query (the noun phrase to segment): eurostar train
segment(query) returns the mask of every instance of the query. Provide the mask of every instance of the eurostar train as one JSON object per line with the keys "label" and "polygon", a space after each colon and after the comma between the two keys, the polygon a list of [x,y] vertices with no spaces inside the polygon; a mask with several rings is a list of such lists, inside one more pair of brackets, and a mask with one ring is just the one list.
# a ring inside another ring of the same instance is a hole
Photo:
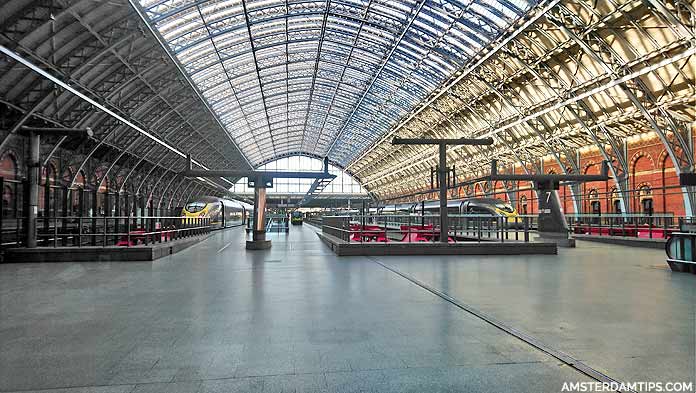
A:
{"label": "eurostar train", "polygon": [[[466,199],[460,199],[448,200],[448,213],[455,214],[463,214],[486,215],[505,217],[512,219],[518,216],[516,209],[509,203],[499,199],[491,198],[470,198]],[[439,211],[439,201],[433,201],[424,203],[424,208],[426,212],[435,212]],[[414,205],[414,211],[419,214],[421,213],[421,204]]]}
{"label": "eurostar train", "polygon": [[[448,213],[453,214],[492,215],[493,216],[506,217],[511,221],[517,218],[518,214],[515,208],[509,203],[499,199],[493,198],[468,198],[466,199],[455,199],[447,201]],[[413,214],[421,215],[424,208],[425,213],[437,214],[439,210],[439,201],[430,201],[423,204],[419,203],[405,203],[375,208],[370,208],[370,213],[382,215],[389,214]]]}
{"label": "eurostar train", "polygon": [[219,229],[242,225],[246,224],[253,211],[253,206],[246,203],[234,200],[223,199],[218,197],[208,196],[203,196],[186,204],[182,210],[181,218],[187,218],[206,217],[211,219],[211,225],[215,228]]}

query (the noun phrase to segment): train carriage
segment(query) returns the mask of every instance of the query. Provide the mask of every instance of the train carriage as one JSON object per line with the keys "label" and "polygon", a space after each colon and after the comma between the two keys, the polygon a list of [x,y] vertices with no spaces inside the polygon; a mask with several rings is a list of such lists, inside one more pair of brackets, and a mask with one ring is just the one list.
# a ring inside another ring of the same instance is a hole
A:
{"label": "train carriage", "polygon": [[216,228],[225,228],[242,225],[246,224],[253,210],[253,206],[239,201],[210,196],[204,196],[197,199],[186,204],[182,210],[181,218],[210,218],[212,226]]}

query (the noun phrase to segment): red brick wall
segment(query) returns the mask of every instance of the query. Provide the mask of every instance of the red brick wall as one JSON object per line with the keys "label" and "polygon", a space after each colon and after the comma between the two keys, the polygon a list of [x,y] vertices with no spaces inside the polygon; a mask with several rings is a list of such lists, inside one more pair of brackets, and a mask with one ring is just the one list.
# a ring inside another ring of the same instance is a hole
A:
{"label": "red brick wall", "polygon": [[[673,163],[656,134],[650,133],[630,138],[627,145],[628,175],[628,187],[625,191],[628,196],[628,212],[633,213],[641,213],[643,209],[642,201],[646,196],[640,194],[639,189],[643,186],[650,187],[653,204],[653,212],[657,214],[666,213],[682,217],[685,213],[682,190]],[[582,213],[590,213],[592,199],[589,194],[595,190],[597,196],[594,200],[599,202],[601,213],[616,213],[615,202],[618,198],[615,181],[590,182],[580,185],[580,193],[577,197],[581,200],[580,206]],[[538,212],[537,198],[536,193],[529,182],[520,182],[518,190],[514,192],[518,211],[523,212],[523,202],[526,198],[527,214],[534,214]],[[587,174],[599,174],[603,157],[596,147],[581,151],[579,162],[581,172]],[[449,196],[462,198],[484,195],[484,183],[478,183],[469,187],[461,187],[451,192]],[[570,187],[564,186],[558,191],[564,211],[568,214],[574,213],[573,199]],[[546,159],[543,164],[545,173],[565,173],[554,159]],[[490,193],[503,200],[509,200],[502,182],[496,182]],[[418,200],[430,200],[438,198],[437,191],[419,196]],[[517,175],[526,173],[519,165],[513,170]],[[696,145],[696,136],[693,143]]]}
{"label": "red brick wall", "polygon": [[[628,148],[629,182],[627,191],[629,196],[629,212],[634,213],[642,212],[642,200],[647,197],[640,194],[639,189],[643,186],[647,186],[651,191],[649,198],[652,198],[654,213],[672,213],[677,216],[685,215],[682,191],[672,162],[665,150],[663,145],[656,135],[649,134],[629,143]],[[581,208],[583,213],[589,213],[591,209],[591,200],[599,201],[602,213],[614,213],[615,187],[614,180],[606,182],[601,181],[584,183],[580,187]],[[579,169],[585,174],[598,174],[600,170],[603,159],[598,149],[592,149],[580,155]],[[523,195],[527,198],[527,211],[531,213],[538,211],[536,195],[529,184],[520,183],[520,189],[518,193],[518,210],[522,211],[522,207],[519,201]],[[570,188],[566,186],[558,190],[565,212],[569,214],[574,212]],[[545,160],[544,165],[544,173],[564,173],[555,160]],[[516,167],[514,173],[524,173],[521,167]],[[597,193],[597,198],[591,198],[590,194],[595,189]]]}

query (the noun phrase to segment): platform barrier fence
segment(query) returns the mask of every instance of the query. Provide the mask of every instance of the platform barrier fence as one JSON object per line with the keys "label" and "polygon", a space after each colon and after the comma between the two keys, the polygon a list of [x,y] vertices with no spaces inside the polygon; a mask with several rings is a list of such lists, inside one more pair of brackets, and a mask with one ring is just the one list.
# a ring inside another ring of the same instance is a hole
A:
{"label": "platform barrier fence", "polygon": [[[440,238],[440,215],[352,215],[348,216],[324,216],[322,222],[322,232],[326,233],[345,241],[353,243],[384,242],[400,242],[404,243],[419,242],[437,242]],[[447,232],[448,242],[480,241],[495,242],[515,241],[530,242],[530,228],[536,221],[536,216],[500,217],[485,215],[449,215]]]}
{"label": "platform barrier fence", "polygon": [[[169,216],[146,217],[124,216],[78,217],[50,217],[47,222],[46,218],[37,218],[37,246],[42,247],[51,247],[116,246],[129,247],[167,242],[183,238],[205,234],[209,232],[215,227],[210,218],[189,218]],[[26,227],[26,218],[18,217],[16,219],[0,221],[0,243],[4,247],[25,247]]]}
{"label": "platform barrier fence", "polygon": [[632,214],[604,214],[600,215],[586,214],[581,215],[570,215],[566,216],[567,222],[572,233],[576,234],[600,236],[614,236],[653,239],[664,239],[668,238],[670,234],[679,230],[679,222],[685,217],[676,217],[672,214],[656,214],[652,215]]}
{"label": "platform barrier fence", "polygon": [[[650,239],[666,239],[673,233],[679,231],[679,223],[688,220],[693,220],[693,217],[680,217],[673,214],[655,214],[651,215],[639,214],[568,214],[566,219],[570,234],[610,237],[628,237]],[[507,238],[522,230],[522,221],[527,221],[527,231],[537,231],[538,215],[520,215],[516,217],[495,217],[488,215],[460,215],[450,214],[449,231],[464,232],[467,236],[471,236],[474,229],[481,227],[483,239],[488,237],[488,233],[495,234],[495,228],[503,227],[503,233],[508,232]],[[435,214],[422,216],[413,214],[384,214],[382,215],[348,215],[356,225],[379,226],[382,231],[384,225],[391,226],[390,231],[397,230],[394,226],[406,225],[417,232],[425,230],[436,231],[439,226],[439,215]],[[317,226],[321,226],[330,215],[312,217]],[[379,231],[375,228],[364,228],[363,232],[368,231]],[[421,228],[411,228],[419,225]],[[479,233],[474,233],[477,238]]]}

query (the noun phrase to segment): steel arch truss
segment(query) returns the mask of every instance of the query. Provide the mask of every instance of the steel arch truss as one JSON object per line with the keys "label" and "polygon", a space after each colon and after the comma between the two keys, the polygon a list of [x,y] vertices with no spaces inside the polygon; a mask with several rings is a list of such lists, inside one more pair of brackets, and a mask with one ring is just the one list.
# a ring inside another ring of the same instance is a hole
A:
{"label": "steel arch truss", "polygon": [[[387,137],[493,137],[497,143],[486,148],[452,147],[448,153],[450,162],[456,164],[462,178],[484,175],[491,158],[496,158],[508,166],[519,165],[525,170],[539,171],[542,160],[550,159],[566,172],[579,171],[578,150],[596,147],[604,159],[612,163],[612,173],[619,195],[627,189],[628,159],[625,155],[626,137],[653,131],[664,144],[665,150],[679,172],[694,171],[694,153],[691,140],[696,111],[694,12],[692,3],[679,0],[609,1],[566,0],[559,2],[545,14],[496,51],[486,62],[475,68],[417,113],[385,135],[380,142],[362,151],[348,167],[372,191],[384,198],[428,189],[429,169],[437,161],[434,152],[406,146],[392,146]],[[687,215],[693,214],[693,192],[684,192]],[[628,211],[627,195],[622,195],[623,211]]]}
{"label": "steel arch truss", "polygon": [[[24,114],[3,137],[3,147],[22,125],[48,121],[66,127],[92,127],[98,143],[82,162],[81,166],[102,148],[117,149],[116,160],[130,155],[144,157],[153,165],[167,167],[173,150],[191,154],[196,161],[210,168],[249,168],[248,162],[212,113],[205,108],[205,103],[198,97],[155,38],[147,30],[132,7],[127,2],[95,2],[91,0],[52,0],[39,2],[26,0],[7,2],[0,6],[0,45],[28,62],[31,66],[0,53],[0,98],[19,108]],[[101,110],[75,92],[79,93],[108,109],[111,113]],[[56,80],[49,79],[40,72],[49,75]],[[127,120],[130,125],[114,116]]]}

